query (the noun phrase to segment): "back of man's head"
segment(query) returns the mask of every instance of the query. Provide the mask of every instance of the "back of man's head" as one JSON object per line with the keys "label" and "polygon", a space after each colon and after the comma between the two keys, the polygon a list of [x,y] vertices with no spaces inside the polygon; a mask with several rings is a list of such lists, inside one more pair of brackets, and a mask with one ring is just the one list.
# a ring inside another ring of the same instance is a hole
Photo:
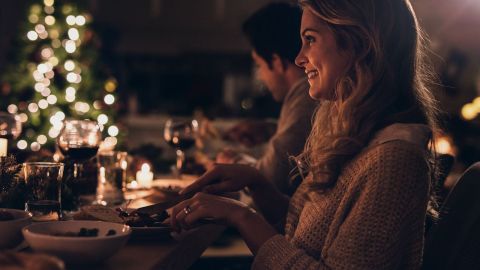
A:
{"label": "back of man's head", "polygon": [[271,64],[273,54],[277,54],[281,58],[290,62],[294,63],[296,57],[301,47],[300,31],[301,15],[301,9],[297,6],[285,3],[272,3],[262,8],[249,17],[243,24],[243,31],[247,37],[251,45],[258,55]]}

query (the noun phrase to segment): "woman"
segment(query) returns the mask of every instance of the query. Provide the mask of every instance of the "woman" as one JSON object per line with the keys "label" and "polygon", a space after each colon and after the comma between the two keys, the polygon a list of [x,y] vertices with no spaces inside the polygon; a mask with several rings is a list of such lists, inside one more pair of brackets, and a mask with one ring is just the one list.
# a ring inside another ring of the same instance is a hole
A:
{"label": "woman", "polygon": [[[218,166],[204,175],[181,193],[202,191],[173,207],[171,223],[176,229],[189,228],[202,218],[212,218],[237,228],[255,256],[253,269],[418,269],[421,265],[424,227],[429,190],[430,173],[428,142],[435,127],[435,102],[427,87],[421,35],[409,0],[299,0],[303,10],[301,27],[302,47],[296,60],[297,65],[303,67],[309,78],[311,98],[325,100],[315,116],[312,130],[303,153],[298,159],[310,172],[291,199],[280,193],[253,168],[238,165]],[[245,187],[249,189],[263,217],[240,202],[213,194],[239,190]]]}

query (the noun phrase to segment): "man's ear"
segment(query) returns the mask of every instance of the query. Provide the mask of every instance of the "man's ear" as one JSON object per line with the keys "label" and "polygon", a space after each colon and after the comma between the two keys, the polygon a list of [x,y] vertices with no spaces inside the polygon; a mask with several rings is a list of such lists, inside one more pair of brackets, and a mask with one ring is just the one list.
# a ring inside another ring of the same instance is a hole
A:
{"label": "man's ear", "polygon": [[287,68],[287,62],[282,59],[278,54],[274,53],[272,56],[271,64],[272,68],[272,70],[279,72],[285,72]]}

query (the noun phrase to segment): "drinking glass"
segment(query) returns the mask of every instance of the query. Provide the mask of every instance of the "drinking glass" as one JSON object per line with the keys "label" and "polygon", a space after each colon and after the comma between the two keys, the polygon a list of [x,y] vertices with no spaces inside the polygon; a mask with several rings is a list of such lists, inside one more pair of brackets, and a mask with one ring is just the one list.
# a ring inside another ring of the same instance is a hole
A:
{"label": "drinking glass", "polygon": [[127,153],[118,151],[107,151],[98,153],[97,157],[98,173],[98,184],[96,194],[96,203],[104,205],[115,205],[123,203],[124,199],[124,193],[126,189],[127,161]]}
{"label": "drinking glass", "polygon": [[178,177],[180,177],[185,160],[185,151],[194,146],[195,142],[198,132],[198,124],[197,120],[193,119],[177,119],[171,118],[166,121],[164,131],[164,138],[167,143],[171,146],[175,148],[176,154],[176,173]]}
{"label": "drinking glass", "polygon": [[63,176],[64,164],[60,163],[46,162],[28,162],[23,164],[23,171],[25,179],[27,198],[25,205],[25,210],[32,213],[34,221],[53,221],[61,219],[61,181]]}
{"label": "drinking glass", "polygon": [[96,121],[84,120],[64,120],[63,127],[57,139],[57,144],[64,157],[74,162],[74,178],[78,178],[79,174],[82,169],[83,163],[89,160],[96,155],[101,141],[101,135],[100,128]]}

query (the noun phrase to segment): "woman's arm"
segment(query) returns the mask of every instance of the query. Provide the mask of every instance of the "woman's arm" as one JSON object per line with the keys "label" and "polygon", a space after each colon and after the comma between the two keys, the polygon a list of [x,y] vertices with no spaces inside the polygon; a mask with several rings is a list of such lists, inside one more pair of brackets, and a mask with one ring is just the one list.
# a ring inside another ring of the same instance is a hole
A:
{"label": "woman's arm", "polygon": [[210,170],[203,175],[192,184],[179,193],[183,194],[202,191],[203,192],[213,194],[221,194],[227,192],[233,192],[241,190],[245,188],[249,189],[256,204],[269,222],[276,223],[284,219],[288,209],[289,197],[284,195],[256,169],[248,165],[232,164],[217,164]]}

